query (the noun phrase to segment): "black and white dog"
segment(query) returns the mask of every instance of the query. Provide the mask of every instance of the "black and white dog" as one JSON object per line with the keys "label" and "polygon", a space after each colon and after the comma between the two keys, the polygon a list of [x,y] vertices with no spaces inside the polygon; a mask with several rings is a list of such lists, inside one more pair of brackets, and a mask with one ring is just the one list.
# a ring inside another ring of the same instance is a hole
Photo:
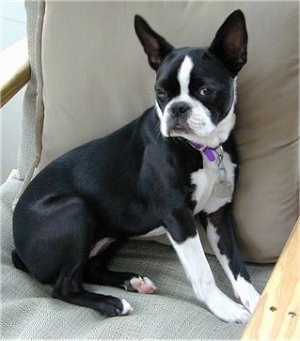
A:
{"label": "black and white dog", "polygon": [[[137,236],[161,233],[167,234],[190,280],[197,299],[204,304],[217,316],[224,321],[241,323],[246,322],[260,297],[252,285],[236,244],[232,211],[232,203],[237,167],[237,160],[232,133],[235,124],[236,76],[247,60],[247,32],[243,13],[239,9],[229,16],[218,31],[209,48],[175,48],[159,35],[139,16],[135,16],[135,30],[148,57],[150,65],[157,73],[155,87],[156,98],[155,106],[149,109],[140,117],[109,136],[92,141],[69,152],[55,160],[36,176],[21,197],[14,211],[13,231],[16,250],[12,254],[15,266],[29,273],[43,283],[54,285],[53,296],[67,302],[91,308],[110,316],[128,314],[133,309],[124,299],[89,292],[84,288],[83,282],[114,286],[142,293],[153,293],[156,288],[149,278],[131,273],[117,273],[106,269],[106,262],[112,245],[117,241]],[[195,216],[199,217],[206,230],[208,238],[216,255],[231,283],[236,297],[241,301],[242,305],[231,300],[218,289],[207,261],[195,225]]]}

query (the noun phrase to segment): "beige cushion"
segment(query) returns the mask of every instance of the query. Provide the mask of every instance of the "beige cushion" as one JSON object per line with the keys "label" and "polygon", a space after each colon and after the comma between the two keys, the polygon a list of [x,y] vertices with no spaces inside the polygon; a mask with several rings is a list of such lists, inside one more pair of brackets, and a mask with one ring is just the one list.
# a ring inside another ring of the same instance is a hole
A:
{"label": "beige cushion", "polygon": [[91,139],[105,135],[138,116],[154,102],[153,89],[155,75],[148,65],[146,58],[133,30],[133,18],[136,13],[143,15],[155,29],[176,46],[198,46],[210,44],[216,31],[229,13],[239,7],[246,15],[249,37],[249,50],[248,65],[240,72],[239,83],[238,119],[236,134],[241,160],[240,176],[235,208],[238,225],[237,233],[246,259],[261,262],[274,261],[279,254],[298,215],[298,92],[298,2],[275,3],[261,2],[174,2],[170,4],[159,2],[50,2],[46,3],[42,33],[41,54],[42,81],[38,90],[42,91],[44,110],[41,104],[38,110],[37,144],[41,151],[39,169],[61,154]]}

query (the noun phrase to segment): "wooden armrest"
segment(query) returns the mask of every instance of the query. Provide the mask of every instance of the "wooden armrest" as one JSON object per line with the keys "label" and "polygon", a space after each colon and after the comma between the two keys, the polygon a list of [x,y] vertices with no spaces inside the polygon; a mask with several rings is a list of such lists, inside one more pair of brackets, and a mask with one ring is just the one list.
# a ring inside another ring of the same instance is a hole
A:
{"label": "wooden armrest", "polygon": [[0,108],[6,103],[28,82],[30,78],[30,68],[28,58],[27,41],[28,40],[24,39],[4,50],[0,54]]}
{"label": "wooden armrest", "polygon": [[276,339],[300,339],[300,323],[299,319],[300,307],[299,309],[300,301],[299,262],[300,256],[300,252],[298,243],[300,234],[300,217],[292,232],[279,258],[263,292],[257,307],[251,319],[246,327],[242,336],[242,340],[257,339],[265,340]]}

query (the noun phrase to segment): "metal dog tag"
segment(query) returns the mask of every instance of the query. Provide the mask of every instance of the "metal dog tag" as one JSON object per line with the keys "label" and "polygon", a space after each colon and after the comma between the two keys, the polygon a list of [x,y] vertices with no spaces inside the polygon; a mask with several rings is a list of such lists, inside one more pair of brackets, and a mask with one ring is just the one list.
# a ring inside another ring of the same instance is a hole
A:
{"label": "metal dog tag", "polygon": [[215,196],[222,199],[223,198],[228,198],[232,196],[234,188],[234,186],[229,180],[228,182],[227,172],[224,166],[223,159],[224,153],[223,155],[223,150],[222,146],[220,146],[217,151],[218,157],[218,162],[217,160],[218,168],[218,180],[215,185],[214,188],[213,192]]}
{"label": "metal dog tag", "polygon": [[233,193],[233,190],[234,188],[232,183],[226,180],[221,180],[223,181],[220,181],[215,184],[213,192],[216,197],[221,198],[226,198],[230,197]]}

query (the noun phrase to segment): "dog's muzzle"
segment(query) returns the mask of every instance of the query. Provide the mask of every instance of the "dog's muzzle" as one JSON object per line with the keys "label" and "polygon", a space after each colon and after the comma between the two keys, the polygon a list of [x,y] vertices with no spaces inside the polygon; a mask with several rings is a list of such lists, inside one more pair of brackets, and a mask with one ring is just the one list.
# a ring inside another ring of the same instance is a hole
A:
{"label": "dog's muzzle", "polygon": [[190,128],[187,122],[191,114],[191,107],[188,103],[181,101],[180,102],[176,102],[171,105],[168,109],[167,114],[167,118],[166,122],[167,130],[168,135],[170,135],[171,131],[180,131],[189,132]]}

